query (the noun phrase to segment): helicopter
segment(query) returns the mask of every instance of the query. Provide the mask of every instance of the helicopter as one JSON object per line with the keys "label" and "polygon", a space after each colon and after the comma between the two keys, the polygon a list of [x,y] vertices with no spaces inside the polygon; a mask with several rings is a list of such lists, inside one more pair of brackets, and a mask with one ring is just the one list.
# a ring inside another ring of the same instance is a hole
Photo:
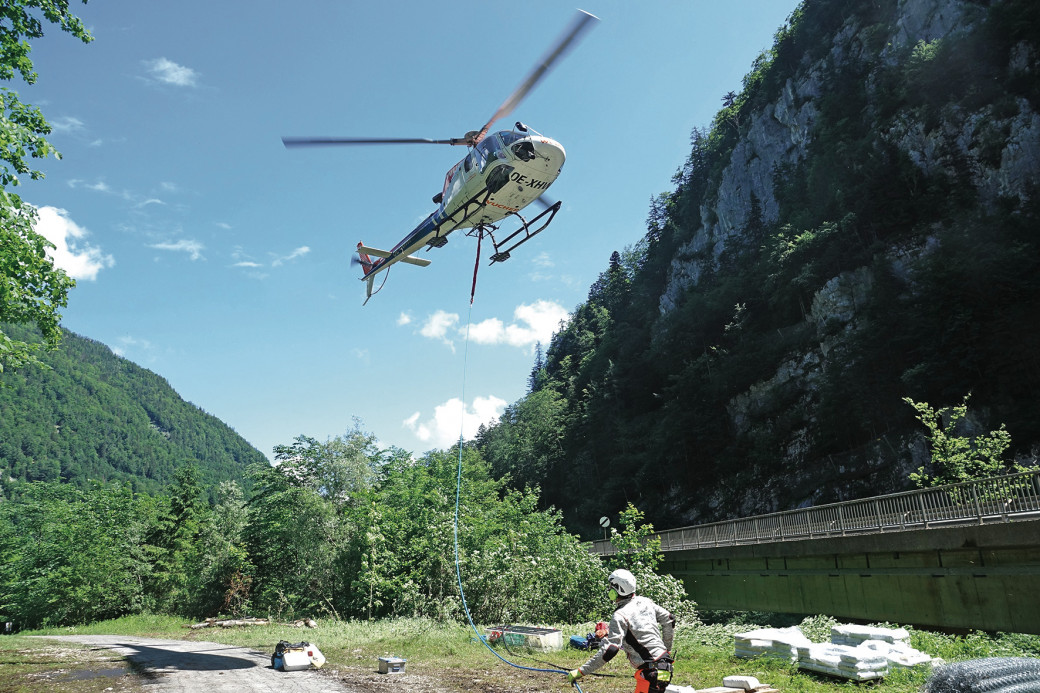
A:
{"label": "helicopter", "polygon": [[[398,262],[423,267],[430,265],[431,260],[414,255],[418,250],[444,247],[452,231],[467,229],[466,235],[477,237],[477,267],[479,267],[481,242],[486,236],[495,248],[490,257],[490,265],[509,259],[512,251],[538,234],[550,224],[562,205],[561,201],[547,202],[543,194],[560,174],[567,154],[560,143],[519,122],[510,130],[491,132],[491,127],[514,110],[565,53],[598,18],[579,9],[569,26],[529,74],[482,127],[459,138],[441,139],[413,138],[291,137],[282,137],[285,148],[336,145],[439,144],[469,147],[467,155],[446,172],[442,188],[432,199],[438,207],[388,252],[358,243],[353,261],[361,265],[366,286],[365,303],[385,285],[387,273],[379,287],[375,287],[376,276]],[[497,239],[498,223],[512,216],[520,223],[517,229]],[[520,211],[537,201],[545,208],[528,220]],[[477,283],[474,269],[473,292]]]}

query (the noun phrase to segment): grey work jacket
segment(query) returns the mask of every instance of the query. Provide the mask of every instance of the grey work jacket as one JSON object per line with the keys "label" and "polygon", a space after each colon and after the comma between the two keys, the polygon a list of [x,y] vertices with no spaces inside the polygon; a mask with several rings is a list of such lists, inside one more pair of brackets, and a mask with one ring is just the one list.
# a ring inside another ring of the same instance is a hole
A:
{"label": "grey work jacket", "polygon": [[608,627],[608,632],[595,655],[580,668],[583,675],[590,674],[612,659],[619,651],[624,650],[632,667],[638,668],[647,663],[658,659],[671,650],[674,633],[675,619],[673,615],[644,596],[633,596],[618,601]]}

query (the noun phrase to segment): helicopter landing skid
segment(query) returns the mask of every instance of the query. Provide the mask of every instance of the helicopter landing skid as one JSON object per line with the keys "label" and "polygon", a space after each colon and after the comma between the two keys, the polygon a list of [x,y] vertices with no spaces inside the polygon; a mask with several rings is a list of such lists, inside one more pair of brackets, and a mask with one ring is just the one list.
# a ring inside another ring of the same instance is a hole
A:
{"label": "helicopter landing skid", "polygon": [[[548,226],[562,206],[562,201],[557,201],[552,205],[548,207],[529,221],[518,213],[513,213],[521,222],[521,227],[498,242],[492,233],[498,229],[493,226],[480,227],[481,236],[485,234],[491,239],[494,246],[495,252],[490,256],[491,264],[498,262],[503,262],[511,257],[511,252],[535,236]],[[531,230],[533,226],[543,219],[547,215],[549,215],[540,226]],[[525,235],[514,243],[511,242],[521,233]]]}

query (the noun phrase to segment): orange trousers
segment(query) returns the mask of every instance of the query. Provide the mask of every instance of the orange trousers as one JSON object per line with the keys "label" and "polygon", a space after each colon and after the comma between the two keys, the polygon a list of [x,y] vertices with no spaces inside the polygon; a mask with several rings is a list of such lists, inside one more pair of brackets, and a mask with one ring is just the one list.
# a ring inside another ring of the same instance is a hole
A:
{"label": "orange trousers", "polygon": [[634,675],[636,682],[635,693],[663,693],[667,687],[668,681],[658,681],[656,670],[651,675],[651,679],[645,676],[646,671],[642,669],[637,669]]}

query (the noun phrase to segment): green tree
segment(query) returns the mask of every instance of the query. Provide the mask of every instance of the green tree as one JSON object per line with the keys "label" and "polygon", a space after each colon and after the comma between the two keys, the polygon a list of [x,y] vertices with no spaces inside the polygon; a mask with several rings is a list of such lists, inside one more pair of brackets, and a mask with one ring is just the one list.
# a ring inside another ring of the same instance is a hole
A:
{"label": "green tree", "polygon": [[630,503],[620,513],[621,532],[617,528],[611,527],[610,540],[617,552],[607,560],[609,569],[624,568],[633,573],[637,580],[638,588],[637,592],[652,599],[672,612],[680,622],[689,625],[697,622],[696,603],[689,599],[681,581],[669,575],[658,574],[657,569],[664,558],[660,550],[661,541],[659,536],[655,534],[653,524],[643,523],[644,513]]}
{"label": "green tree", "polygon": [[[63,270],[55,268],[46,251],[54,246],[35,231],[36,209],[5,189],[19,184],[18,176],[27,174],[33,179],[43,178],[43,174],[29,165],[27,158],[44,158],[50,155],[61,156],[44,138],[52,130],[38,107],[20,102],[17,92],[0,86],[0,250],[0,322],[34,323],[43,334],[46,344],[53,348],[60,341],[59,310],[67,305],[67,292],[76,284]],[[43,37],[43,24],[38,15],[86,43],[93,39],[80,20],[70,13],[68,0],[9,0],[0,5],[0,81],[9,82],[17,75],[29,86],[37,79],[30,56],[30,40]],[[0,369],[38,362],[34,354],[39,346],[23,341],[10,339],[0,327]]]}
{"label": "green tree", "polygon": [[298,436],[292,445],[275,446],[275,466],[260,462],[251,468],[255,492],[248,505],[249,522],[245,532],[245,541],[254,571],[252,594],[254,605],[284,615],[329,613],[337,616],[352,599],[351,584],[355,574],[345,563],[352,554],[351,547],[361,540],[358,517],[362,512],[383,457],[371,434],[362,432],[356,421],[351,433],[322,442],[306,436]]}
{"label": "green tree", "polygon": [[198,469],[193,465],[187,465],[177,471],[174,484],[168,497],[160,500],[160,508],[149,541],[153,564],[152,576],[149,583],[154,605],[161,609],[179,613],[192,613],[200,583],[201,547],[198,540],[204,526],[209,521],[209,509],[202,499],[202,489],[199,482]]}
{"label": "green tree", "polygon": [[4,538],[0,552],[0,620],[14,620],[22,627],[79,624],[139,612],[144,606],[142,583],[148,571],[146,558],[141,549],[143,529],[140,519],[140,504],[127,487],[119,488],[96,485],[83,491],[62,483],[35,483],[28,486],[18,500],[0,503],[0,531]]}
{"label": "green tree", "polygon": [[544,486],[553,470],[565,464],[561,448],[564,426],[565,404],[563,397],[553,389],[547,388],[529,393],[515,403],[508,406],[496,425],[484,430],[479,440],[479,446],[484,457],[490,463],[493,474],[498,478],[509,477],[509,483],[518,488]]}
{"label": "green tree", "polygon": [[[478,623],[506,620],[542,622],[583,621],[594,616],[602,605],[604,573],[599,561],[572,535],[565,531],[558,511],[539,511],[536,490],[506,491],[501,482],[491,478],[488,465],[472,445],[461,450],[431,451],[418,460],[396,453],[384,466],[382,479],[364,513],[364,530],[357,533],[348,570],[353,576],[349,613],[367,618],[394,615],[422,616],[460,620],[464,617],[457,579],[461,576],[469,613]],[[455,504],[460,461],[462,478],[458,494],[458,573],[455,561]]]}
{"label": "green tree", "polygon": [[253,579],[253,570],[244,541],[244,533],[248,520],[248,516],[241,487],[234,481],[223,481],[218,488],[216,505],[202,527],[198,541],[198,586],[194,601],[196,614],[210,616],[219,613],[242,614],[249,609]]}
{"label": "green tree", "polygon": [[298,436],[291,445],[279,445],[274,448],[275,458],[284,474],[291,475],[324,497],[337,503],[349,503],[358,493],[368,489],[375,480],[376,470],[373,466],[373,460],[378,458],[374,435],[361,431],[360,422],[356,421],[353,430],[345,436],[337,436],[321,442],[306,436]]}
{"label": "green tree", "polygon": [[970,392],[959,405],[946,407],[935,410],[927,403],[914,401],[908,397],[902,399],[919,413],[917,419],[928,429],[931,449],[931,474],[922,466],[908,477],[920,488],[931,487],[993,477],[1010,471],[1019,472],[1028,470],[1018,463],[1008,463],[1004,458],[1005,453],[1011,445],[1011,437],[1003,425],[986,435],[971,436],[957,435],[957,430],[966,417]]}

